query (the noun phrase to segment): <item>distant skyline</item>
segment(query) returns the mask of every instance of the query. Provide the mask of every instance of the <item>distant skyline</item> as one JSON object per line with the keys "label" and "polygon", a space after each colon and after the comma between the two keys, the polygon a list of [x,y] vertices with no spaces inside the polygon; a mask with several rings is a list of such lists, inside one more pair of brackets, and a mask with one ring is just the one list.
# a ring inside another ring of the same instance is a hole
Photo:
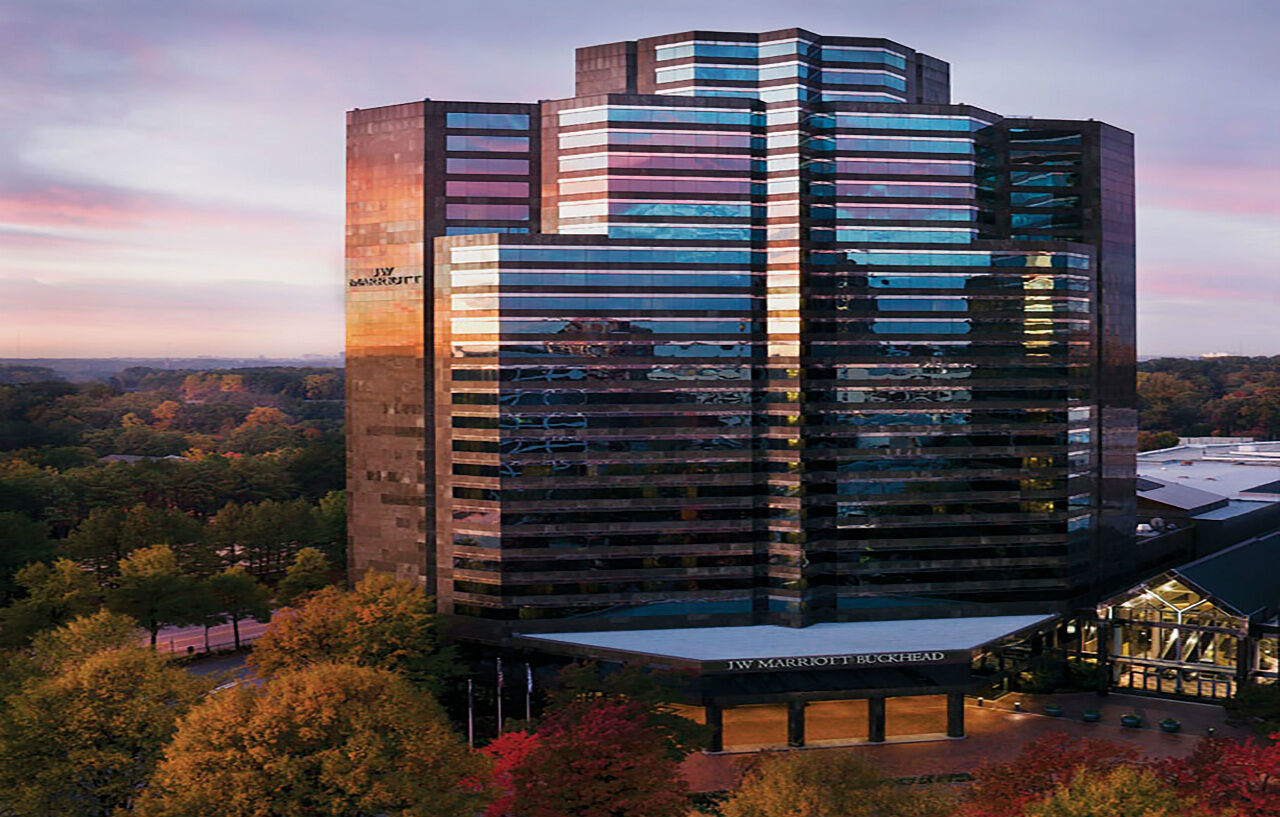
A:
{"label": "distant skyline", "polygon": [[529,101],[572,95],[572,48],[692,29],[761,30],[801,27],[825,34],[889,38],[952,63],[953,99],[1009,115],[1101,119],[1136,133],[1138,168],[1138,310],[1140,355],[1280,354],[1280,182],[1279,5],[1262,0],[1051,4],[982,0],[852,4],[846,0],[651,2],[640,4],[551,0],[545,3],[231,0],[200,5],[153,0],[9,0],[0,14],[0,357],[151,357],[331,354],[342,348],[344,111],[424,98]]}

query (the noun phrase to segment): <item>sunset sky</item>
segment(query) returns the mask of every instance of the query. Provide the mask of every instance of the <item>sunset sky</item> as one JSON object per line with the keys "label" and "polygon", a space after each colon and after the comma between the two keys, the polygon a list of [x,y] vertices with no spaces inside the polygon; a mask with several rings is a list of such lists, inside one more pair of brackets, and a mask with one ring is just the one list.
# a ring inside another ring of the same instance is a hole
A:
{"label": "sunset sky", "polygon": [[0,357],[247,355],[288,356],[341,350],[344,111],[424,98],[524,101],[571,96],[574,47],[694,29],[759,31],[798,26],[830,35],[887,37],[952,63],[953,99],[1009,115],[1101,119],[1136,133],[1138,166],[1139,353],[1185,355],[1222,351],[1280,355],[1280,4],[1272,0],[1076,0],[1067,4],[1029,0],[678,0],[405,1],[391,0],[3,0],[0,4]]}

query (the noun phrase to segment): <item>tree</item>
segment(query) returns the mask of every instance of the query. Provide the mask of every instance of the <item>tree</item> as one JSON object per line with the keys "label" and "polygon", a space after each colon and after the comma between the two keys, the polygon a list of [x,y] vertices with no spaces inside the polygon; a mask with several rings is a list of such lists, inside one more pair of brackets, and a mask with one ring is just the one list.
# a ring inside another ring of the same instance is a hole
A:
{"label": "tree", "polygon": [[1234,817],[1280,817],[1280,732],[1270,735],[1271,743],[1265,743],[1252,740],[1209,739],[1198,742],[1194,751],[1187,757],[1163,760],[1156,764],[1157,772],[1183,795],[1196,801],[1207,811],[1214,814],[1230,814]]}
{"label": "tree", "polygon": [[951,813],[951,799],[937,794],[913,790],[884,779],[881,773],[857,755],[847,752],[784,752],[763,754],[749,769],[742,782],[720,809],[725,817],[943,817]]}
{"label": "tree", "polygon": [[150,645],[155,648],[159,630],[165,626],[198,622],[199,611],[194,594],[196,583],[193,579],[182,574],[172,549],[167,545],[156,545],[138,550],[120,562],[120,575],[116,586],[107,591],[106,602],[108,608],[138,620],[150,635]]}
{"label": "tree", "polygon": [[210,685],[206,680],[193,676],[144,648],[130,647],[103,651],[67,665],[53,676],[29,680],[19,693],[9,696],[9,707],[0,718],[0,777],[0,813],[24,815],[76,815],[80,817],[108,817],[130,807],[174,732],[177,721]]}
{"label": "tree", "polygon": [[0,602],[7,601],[18,593],[19,587],[16,582],[16,572],[29,563],[45,560],[51,556],[53,549],[47,538],[47,525],[43,522],[37,522],[20,512],[0,512]]}
{"label": "tree", "polygon": [[976,771],[974,784],[970,787],[957,813],[959,817],[1020,817],[1026,804],[1045,795],[1061,785],[1067,785],[1081,770],[1094,777],[1105,775],[1117,767],[1132,763],[1137,759],[1137,752],[1133,747],[1085,738],[1073,738],[1064,733],[1058,732],[1042,736],[1025,745],[1017,758],[1007,763],[985,765]]}
{"label": "tree", "polygon": [[474,781],[483,777],[483,759],[471,753],[451,731],[446,718],[434,700],[392,673],[377,669],[330,663],[282,673],[260,687],[243,686],[210,696],[184,719],[136,812],[143,817],[350,817],[357,815],[411,817],[459,817],[477,812],[483,803]]}
{"label": "tree", "polygon": [[94,613],[77,617],[59,627],[38,633],[32,640],[30,653],[35,666],[47,675],[76,664],[96,654],[109,650],[137,646],[141,629],[137,621],[127,616],[103,609]]}
{"label": "tree", "polygon": [[345,490],[336,490],[327,492],[318,502],[316,513],[320,523],[320,527],[323,537],[324,552],[330,560],[342,565],[346,564],[347,532],[347,499]]}
{"label": "tree", "polygon": [[205,584],[217,610],[225,614],[232,622],[235,649],[240,650],[240,640],[239,621],[251,617],[259,621],[267,621],[270,617],[270,591],[240,566],[234,566],[207,579]]}
{"label": "tree", "polygon": [[386,574],[369,573],[350,591],[328,586],[310,595],[299,608],[277,611],[263,636],[256,643],[249,661],[265,675],[318,663],[334,661],[391,670],[439,695],[449,679],[459,672],[453,649],[439,647],[435,630],[434,602],[414,583],[399,581]]}
{"label": "tree", "polygon": [[683,817],[688,811],[687,786],[676,762],[668,756],[665,738],[649,725],[644,706],[636,702],[578,702],[553,713],[538,731],[538,743],[512,771],[512,813],[525,817]]}
{"label": "tree", "polygon": [[631,665],[611,673],[603,673],[595,662],[576,662],[568,665],[559,672],[556,683],[547,696],[552,707],[565,707],[575,702],[597,700],[634,701],[643,705],[650,725],[664,737],[670,757],[678,761],[708,745],[712,732],[711,728],[678,714],[670,705],[676,700],[676,692],[690,681],[683,673],[672,671],[655,671]]}
{"label": "tree", "polygon": [[493,760],[489,781],[485,788],[490,801],[484,817],[508,817],[514,813],[515,802],[514,773],[540,744],[538,734],[522,731],[510,731],[502,734],[482,749],[482,753]]}
{"label": "tree", "polygon": [[103,507],[92,510],[86,518],[80,522],[62,544],[63,554],[79,563],[89,565],[102,580],[112,573],[125,554],[120,539],[120,532],[126,512],[118,507]]}
{"label": "tree", "polygon": [[1024,811],[1025,817],[1192,817],[1199,814],[1191,800],[1180,796],[1151,770],[1127,766],[1120,766],[1101,776],[1086,774],[1077,775],[1068,783],[1060,785],[1046,798],[1030,803]]}
{"label": "tree", "polygon": [[16,582],[27,594],[0,612],[0,645],[19,646],[26,644],[37,632],[61,625],[73,618],[90,613],[97,609],[101,601],[101,591],[95,579],[78,565],[68,559],[59,559],[52,564],[36,563],[17,571]]}
{"label": "tree", "polygon": [[277,598],[280,604],[291,604],[309,594],[330,584],[331,567],[323,553],[315,548],[307,547],[299,550],[284,577],[277,586]]}
{"label": "tree", "polygon": [[1256,734],[1263,736],[1280,731],[1280,684],[1263,684],[1251,683],[1238,686],[1235,696],[1223,703],[1224,707],[1231,715],[1233,720],[1249,724]]}

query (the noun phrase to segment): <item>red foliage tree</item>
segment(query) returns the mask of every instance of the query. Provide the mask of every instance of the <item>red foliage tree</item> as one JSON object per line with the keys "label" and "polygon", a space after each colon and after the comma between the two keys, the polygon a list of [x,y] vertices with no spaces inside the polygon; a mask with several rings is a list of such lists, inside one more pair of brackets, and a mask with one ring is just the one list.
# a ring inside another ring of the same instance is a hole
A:
{"label": "red foliage tree", "polygon": [[675,761],[668,756],[665,738],[649,724],[645,706],[639,703],[604,700],[578,702],[561,709],[545,721],[537,734],[536,745],[511,770],[512,795],[509,808],[521,817],[682,817],[688,812],[687,787]]}
{"label": "red foliage tree", "polygon": [[975,771],[975,781],[957,810],[957,817],[1020,817],[1026,804],[1051,792],[1058,786],[1069,783],[1079,771],[1094,775],[1104,775],[1120,766],[1137,763],[1138,752],[1132,747],[1089,738],[1074,738],[1064,733],[1052,733],[1040,737],[1025,745],[1017,758],[1007,763],[986,765]]}
{"label": "red foliage tree", "polygon": [[485,813],[485,817],[509,817],[514,814],[515,792],[513,778],[514,770],[523,764],[534,750],[540,746],[538,734],[519,731],[511,731],[503,734],[482,749],[484,754],[494,759],[491,769],[491,777],[488,785],[490,804]]}
{"label": "red foliage tree", "polygon": [[1250,740],[1242,742],[1226,739],[1209,739],[1200,741],[1193,753],[1185,757],[1165,760],[1157,764],[1157,771],[1180,792],[1193,798],[1208,811],[1215,814],[1226,812],[1239,817],[1280,817],[1280,733],[1272,733],[1270,745]]}

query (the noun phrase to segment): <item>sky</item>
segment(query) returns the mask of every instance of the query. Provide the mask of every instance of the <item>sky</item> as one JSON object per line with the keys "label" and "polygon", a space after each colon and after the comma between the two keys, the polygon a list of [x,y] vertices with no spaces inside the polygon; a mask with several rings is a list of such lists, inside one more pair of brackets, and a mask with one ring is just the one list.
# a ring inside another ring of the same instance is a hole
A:
{"label": "sky", "polygon": [[0,0],[0,357],[229,356],[332,354],[342,349],[344,111],[420,99],[528,101],[571,96],[574,47],[697,29],[759,31],[796,27],[831,35],[885,37],[952,63],[953,100],[1009,115],[1103,120],[1136,133],[1138,180],[1138,330],[1141,355],[1280,354],[1280,4],[1270,0],[1075,0],[1069,3],[999,0],[518,0]]}

